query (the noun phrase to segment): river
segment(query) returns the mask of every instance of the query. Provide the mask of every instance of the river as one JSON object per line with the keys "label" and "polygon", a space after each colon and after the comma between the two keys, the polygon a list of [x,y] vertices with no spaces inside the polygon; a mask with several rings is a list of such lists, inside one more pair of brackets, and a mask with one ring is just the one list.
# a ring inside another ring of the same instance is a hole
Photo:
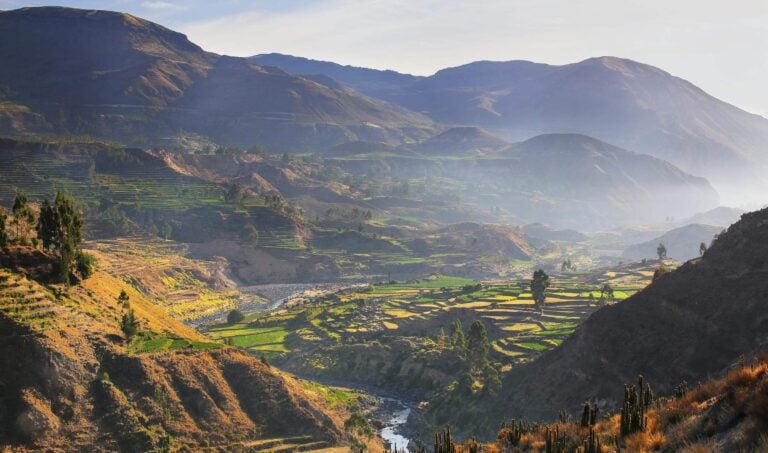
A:
{"label": "river", "polygon": [[379,397],[380,407],[374,412],[380,417],[385,419],[383,428],[381,429],[380,434],[386,444],[387,442],[391,449],[397,448],[399,452],[407,447],[410,441],[407,437],[400,433],[400,429],[406,422],[411,411],[411,407],[402,401],[393,398]]}

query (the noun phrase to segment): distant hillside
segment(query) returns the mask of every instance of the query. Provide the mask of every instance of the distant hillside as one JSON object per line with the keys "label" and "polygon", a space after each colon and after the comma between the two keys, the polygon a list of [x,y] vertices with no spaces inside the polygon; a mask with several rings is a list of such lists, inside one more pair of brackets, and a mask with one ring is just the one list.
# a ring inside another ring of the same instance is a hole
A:
{"label": "distant hillside", "polygon": [[684,222],[689,224],[693,223],[709,225],[713,225],[725,228],[736,222],[746,211],[741,209],[721,206],[702,213],[699,213],[685,220]]}
{"label": "distant hillside", "polygon": [[[690,173],[706,177],[730,200],[743,202],[745,198],[761,201],[758,189],[766,187],[765,171],[768,166],[768,119],[748,113],[713,97],[694,85],[657,68],[630,60],[611,57],[600,57],[560,66],[523,61],[480,61],[439,71],[432,76],[419,78],[407,85],[404,78],[384,90],[369,89],[361,80],[377,80],[378,72],[354,71],[358,80],[349,80],[350,84],[363,92],[423,113],[440,123],[483,127],[507,140],[516,141],[547,133],[581,133],[639,152],[653,155],[669,161]],[[295,56],[270,60],[276,65],[290,66]],[[313,71],[325,71],[327,66],[315,64]]]}
{"label": "distant hillside", "polygon": [[695,257],[699,256],[700,244],[703,243],[708,247],[716,235],[722,231],[721,227],[708,225],[694,224],[684,226],[674,229],[652,240],[631,246],[625,249],[622,255],[623,258],[632,260],[649,259],[657,259],[657,248],[660,244],[664,244],[669,258],[680,261],[685,261]]}
{"label": "distant hillside", "polygon": [[[418,180],[427,176],[444,181],[439,186],[454,189],[464,202],[493,209],[503,209],[525,223],[544,222],[554,227],[586,231],[635,223],[657,223],[670,216],[690,215],[717,206],[719,196],[706,179],[693,176],[660,159],[625,150],[590,137],[576,134],[548,134],[479,155],[434,156],[380,155],[332,159],[327,162],[354,174],[365,174],[370,171],[397,178]],[[456,129],[437,136],[442,146],[434,149],[469,149],[462,144],[465,136],[485,137],[485,142],[496,143],[479,129]],[[434,141],[430,139],[406,148],[415,150]]]}
{"label": "distant hillside", "polygon": [[250,146],[256,143],[282,151],[302,150],[360,139],[397,143],[427,134],[421,129],[431,130],[431,122],[423,116],[369,97],[333,83],[292,76],[279,69],[261,67],[247,59],[221,56],[203,51],[184,36],[153,23],[126,14],[53,7],[20,9],[0,13],[0,64],[5,70],[0,73],[0,133],[57,133],[86,134],[133,144],[158,144],[182,131],[197,133],[224,144]]}
{"label": "distant hillside", "polygon": [[[116,451],[196,450],[210,446],[225,450],[242,449],[249,445],[282,445],[286,443],[318,448],[347,442],[340,419],[311,398],[295,380],[285,377],[247,353],[211,342],[200,334],[168,316],[127,283],[99,271],[83,283],[69,288],[37,283],[26,265],[16,272],[0,267],[0,366],[3,370],[0,392],[0,448],[15,450],[56,450],[79,451],[89,449]],[[44,264],[49,257],[26,248],[11,247],[0,252],[2,265]],[[121,330],[121,319],[128,309],[117,299],[121,291],[127,292],[141,332],[128,342]]]}
{"label": "distant hillside", "polygon": [[323,74],[370,96],[385,98],[394,90],[400,89],[413,83],[423,77],[400,73],[390,70],[378,70],[352,66],[276,53],[254,55],[250,60],[261,66],[272,66],[277,67],[291,74],[304,76],[308,75]]}
{"label": "distant hillside", "polygon": [[739,188],[741,193],[751,195],[756,181],[765,182],[761,172],[768,163],[768,156],[764,151],[768,141],[768,119],[748,113],[714,98],[692,84],[654,67],[625,59],[602,57],[562,66],[553,66],[522,61],[500,62],[478,62],[443,70],[428,78],[418,81],[397,100],[412,110],[425,112],[439,122],[477,125],[504,133],[506,138],[519,139],[546,132],[576,132],[586,134],[640,152],[663,158],[691,173],[707,177],[719,188]]}
{"label": "distant hillside", "polygon": [[540,223],[523,225],[522,229],[525,235],[540,241],[553,241],[578,242],[586,240],[589,237],[575,230],[558,230]]}

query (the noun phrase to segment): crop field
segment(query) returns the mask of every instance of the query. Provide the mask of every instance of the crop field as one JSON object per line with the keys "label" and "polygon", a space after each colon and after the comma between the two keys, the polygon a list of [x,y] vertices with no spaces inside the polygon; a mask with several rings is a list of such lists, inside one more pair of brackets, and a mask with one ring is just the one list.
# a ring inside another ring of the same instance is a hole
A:
{"label": "crop field", "polygon": [[223,262],[195,260],[185,256],[186,252],[185,246],[148,235],[142,236],[128,236],[110,240],[104,240],[86,243],[86,248],[97,256],[99,268],[127,282],[166,310],[171,316],[184,321],[191,322],[220,315],[237,307],[239,303],[245,299],[250,303],[267,302],[256,295],[244,295],[234,287],[234,283],[220,282],[211,279],[213,275],[225,266]]}
{"label": "crop field", "polygon": [[637,265],[586,273],[551,274],[552,284],[549,288],[543,314],[536,308],[526,280],[479,282],[459,277],[435,276],[410,282],[375,285],[352,291],[344,291],[297,307],[250,315],[242,323],[214,325],[205,333],[215,340],[243,347],[259,354],[276,355],[320,345],[372,341],[384,335],[411,335],[436,337],[441,328],[447,332],[452,318],[481,319],[486,325],[496,359],[506,365],[528,360],[536,355],[559,344],[576,329],[579,323],[600,307],[600,289],[605,282],[614,288],[614,303],[630,296],[650,283],[648,269]]}
{"label": "crop field", "polygon": [[139,354],[161,352],[177,350],[203,350],[220,348],[222,346],[217,343],[193,341],[175,337],[164,337],[147,338],[141,337],[134,338],[128,346],[127,351],[134,354]]}

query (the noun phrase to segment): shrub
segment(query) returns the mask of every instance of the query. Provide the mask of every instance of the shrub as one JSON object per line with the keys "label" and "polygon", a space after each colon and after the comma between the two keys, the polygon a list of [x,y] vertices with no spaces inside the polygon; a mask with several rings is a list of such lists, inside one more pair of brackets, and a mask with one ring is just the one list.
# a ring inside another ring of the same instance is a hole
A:
{"label": "shrub", "polygon": [[228,313],[227,318],[227,322],[230,324],[234,324],[242,322],[245,318],[244,314],[240,311],[236,309],[233,310]]}
{"label": "shrub", "polygon": [[93,275],[94,270],[96,265],[96,260],[94,256],[81,251],[76,254],[75,265],[77,271],[82,279],[86,279]]}

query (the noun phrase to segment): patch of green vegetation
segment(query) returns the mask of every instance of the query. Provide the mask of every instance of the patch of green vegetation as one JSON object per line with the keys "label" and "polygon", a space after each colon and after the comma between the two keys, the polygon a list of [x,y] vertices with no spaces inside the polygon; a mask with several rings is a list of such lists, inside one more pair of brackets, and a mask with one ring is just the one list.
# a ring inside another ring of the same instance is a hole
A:
{"label": "patch of green vegetation", "polygon": [[134,354],[154,353],[184,349],[202,350],[215,349],[222,346],[217,343],[193,341],[175,337],[148,337],[136,336],[131,341],[127,348],[128,352]]}

